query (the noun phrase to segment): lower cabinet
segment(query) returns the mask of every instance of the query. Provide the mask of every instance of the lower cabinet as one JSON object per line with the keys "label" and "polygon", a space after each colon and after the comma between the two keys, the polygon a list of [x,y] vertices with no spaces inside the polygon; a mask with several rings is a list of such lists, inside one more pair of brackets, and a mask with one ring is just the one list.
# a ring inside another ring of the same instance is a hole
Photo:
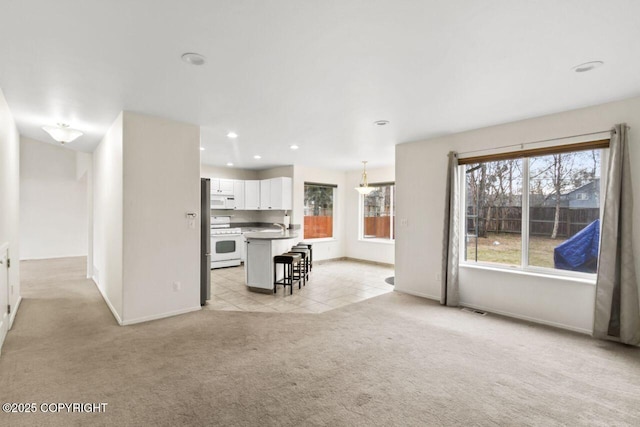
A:
{"label": "lower cabinet", "polygon": [[[293,239],[254,239],[248,238],[245,247],[245,252],[246,256],[245,265],[246,285],[253,288],[273,290],[274,274],[273,256],[289,251],[293,243]],[[282,279],[283,273],[282,267],[276,271],[277,280]]]}

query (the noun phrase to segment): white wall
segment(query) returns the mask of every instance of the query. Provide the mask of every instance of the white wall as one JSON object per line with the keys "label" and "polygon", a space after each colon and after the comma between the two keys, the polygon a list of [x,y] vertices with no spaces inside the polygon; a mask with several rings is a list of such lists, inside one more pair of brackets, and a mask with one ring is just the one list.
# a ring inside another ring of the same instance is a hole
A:
{"label": "white wall", "polygon": [[206,178],[220,178],[227,179],[250,180],[254,180],[259,179],[257,170],[242,169],[231,167],[220,167],[202,164],[200,167],[201,173],[201,177]]}
{"label": "white wall", "polygon": [[119,323],[123,321],[123,114],[121,113],[107,132],[93,154],[93,209],[90,215],[93,219],[93,278]]}
{"label": "white wall", "polygon": [[[200,213],[200,130],[197,126],[129,112],[124,112],[124,127],[123,160],[124,164],[123,223],[124,244],[123,248],[124,310],[123,322],[127,324],[200,309],[200,221],[198,217],[193,228],[189,228],[186,213],[191,212]],[[180,290],[174,291],[174,282],[180,283]]]}
{"label": "white wall", "polygon": [[[398,220],[396,244],[396,290],[436,299],[440,296],[440,281],[436,279],[441,267],[444,196],[448,150],[462,152],[493,148],[507,145],[607,130],[617,123],[626,122],[630,127],[630,149],[632,165],[638,165],[640,160],[640,97],[626,100],[447,136],[426,141],[397,145],[396,153],[397,216]],[[592,328],[594,300],[594,285],[574,280],[558,280],[545,277],[475,269],[462,267],[460,274],[460,295],[462,304],[575,330],[590,333]],[[633,190],[636,205],[640,200],[640,168],[632,168]],[[640,227],[635,227],[633,238],[636,255],[640,249]],[[634,223],[640,224],[640,209],[635,209]],[[636,268],[640,270],[640,256],[636,256]],[[402,220],[406,220],[406,226],[401,225]]]}
{"label": "white wall", "polygon": [[90,158],[89,154],[76,151],[60,146],[36,141],[22,137],[20,146],[20,258],[24,260],[87,255],[87,238],[88,234],[87,215],[87,166],[79,159]]}
{"label": "white wall", "polygon": [[[362,240],[360,237],[360,219],[362,215],[360,194],[353,189],[360,184],[362,176],[362,169],[348,172],[346,180],[346,257],[372,261],[389,264],[394,264],[395,256],[395,245],[393,241],[378,241]],[[367,170],[368,183],[395,182],[395,166],[390,166],[381,168]]]}
{"label": "white wall", "polygon": [[320,260],[346,257],[346,211],[347,197],[346,172],[341,171],[307,167],[301,166],[294,166],[293,177],[293,208],[291,222],[294,224],[301,224],[301,230],[303,235],[304,223],[304,183],[309,182],[327,184],[334,184],[338,186],[336,192],[337,195],[334,201],[334,215],[336,219],[334,226],[334,235],[332,239],[306,239],[304,240],[313,243],[314,260]]}
{"label": "white wall", "polygon": [[12,308],[10,319],[2,319],[2,337],[11,324],[16,314],[20,299],[20,264],[19,260],[20,246],[19,201],[20,151],[19,134],[14,120],[3,93],[0,88],[0,244],[8,242],[8,255],[11,260],[11,266],[8,271],[8,283],[9,289],[0,289],[3,294],[8,295],[8,301]]}

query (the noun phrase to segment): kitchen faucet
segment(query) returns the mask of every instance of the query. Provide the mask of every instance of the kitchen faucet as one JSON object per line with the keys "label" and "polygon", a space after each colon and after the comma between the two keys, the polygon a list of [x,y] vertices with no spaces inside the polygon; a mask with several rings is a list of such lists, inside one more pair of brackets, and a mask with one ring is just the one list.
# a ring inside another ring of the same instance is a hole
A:
{"label": "kitchen faucet", "polygon": [[282,233],[284,233],[286,229],[287,228],[283,225],[285,224],[276,223],[272,224],[278,226],[281,230]]}

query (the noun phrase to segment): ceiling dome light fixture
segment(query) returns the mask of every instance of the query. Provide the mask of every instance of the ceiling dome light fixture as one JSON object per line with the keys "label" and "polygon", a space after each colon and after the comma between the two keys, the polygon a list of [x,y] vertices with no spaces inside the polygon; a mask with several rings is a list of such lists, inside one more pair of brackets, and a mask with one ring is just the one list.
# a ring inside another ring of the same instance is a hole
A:
{"label": "ceiling dome light fixture", "polygon": [[254,155],[253,158],[257,160],[261,159],[261,156],[259,155]]}
{"label": "ceiling dome light fixture", "polygon": [[200,147],[200,151],[205,151],[205,148],[204,147]]}
{"label": "ceiling dome light fixture", "polygon": [[204,65],[206,61],[206,59],[204,56],[197,53],[187,52],[189,53],[184,53],[181,57],[182,60],[187,63],[192,65],[199,66]]}
{"label": "ceiling dome light fixture", "polygon": [[367,179],[366,167],[367,161],[362,161],[363,165],[363,169],[362,178],[360,183],[358,187],[355,187],[355,190],[359,192],[359,193],[363,195],[367,195],[376,190],[378,188],[374,187],[369,187]]}
{"label": "ceiling dome light fixture", "polygon": [[602,61],[590,61],[592,62],[588,62],[572,67],[573,72],[581,73],[590,71],[603,65],[605,63]]}
{"label": "ceiling dome light fixture", "polygon": [[226,165],[229,167],[232,167],[234,164],[232,162],[228,162]]}
{"label": "ceiling dome light fixture", "polygon": [[291,145],[290,148],[291,150],[295,150],[299,149],[299,146],[295,144]]}
{"label": "ceiling dome light fixture", "polygon": [[378,126],[385,126],[389,124],[390,122],[387,120],[376,120],[378,121],[374,121],[374,124]]}
{"label": "ceiling dome light fixture", "polygon": [[83,135],[83,132],[75,129],[70,128],[68,124],[61,123],[57,123],[57,126],[43,126],[42,129],[48,133],[54,140],[59,142],[63,144],[71,142],[79,137]]}
{"label": "ceiling dome light fixture", "polygon": [[231,131],[229,133],[228,131],[227,137],[233,139],[237,138],[238,136],[235,132]]}

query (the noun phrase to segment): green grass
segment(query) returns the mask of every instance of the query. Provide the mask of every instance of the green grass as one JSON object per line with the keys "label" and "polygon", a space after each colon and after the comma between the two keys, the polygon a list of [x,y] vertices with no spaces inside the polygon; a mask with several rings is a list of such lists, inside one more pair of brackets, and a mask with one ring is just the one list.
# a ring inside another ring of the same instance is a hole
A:
{"label": "green grass", "polygon": [[[488,233],[486,238],[478,238],[478,261],[482,262],[503,264],[517,266],[521,266],[521,236],[517,234]],[[540,236],[531,236],[529,244],[529,265],[541,267],[554,268],[553,255],[554,248],[562,243],[567,239],[561,238],[553,239]],[[470,238],[467,244],[467,260],[475,260],[475,238]],[[493,244],[497,242],[500,244]]]}

